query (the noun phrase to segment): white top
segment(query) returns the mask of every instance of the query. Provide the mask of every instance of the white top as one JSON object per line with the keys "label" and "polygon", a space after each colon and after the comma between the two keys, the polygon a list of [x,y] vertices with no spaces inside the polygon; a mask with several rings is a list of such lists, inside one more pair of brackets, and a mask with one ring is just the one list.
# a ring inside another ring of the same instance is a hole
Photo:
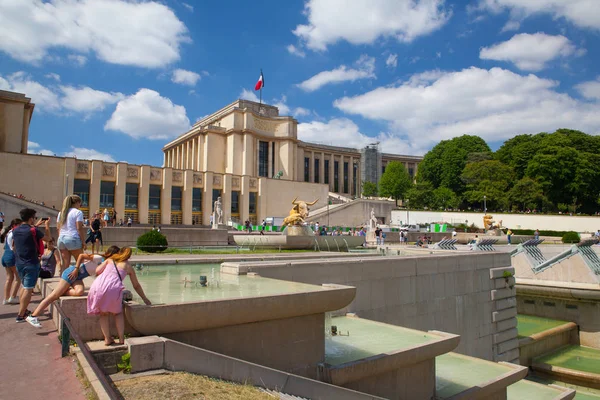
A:
{"label": "white top", "polygon": [[84,262],[83,266],[87,271],[89,276],[95,276],[96,274],[96,269],[103,261],[103,257],[99,255],[94,255],[92,261]]}
{"label": "white top", "polygon": [[12,230],[10,230],[6,237],[6,241],[10,249],[14,248],[13,247],[13,234]]}
{"label": "white top", "polygon": [[[71,208],[68,213],[66,221],[60,229],[60,237],[64,237],[66,236],[78,238],[79,234],[77,228],[77,223],[78,221],[83,223],[83,212],[76,208]],[[60,212],[57,217],[57,225],[60,218]]]}

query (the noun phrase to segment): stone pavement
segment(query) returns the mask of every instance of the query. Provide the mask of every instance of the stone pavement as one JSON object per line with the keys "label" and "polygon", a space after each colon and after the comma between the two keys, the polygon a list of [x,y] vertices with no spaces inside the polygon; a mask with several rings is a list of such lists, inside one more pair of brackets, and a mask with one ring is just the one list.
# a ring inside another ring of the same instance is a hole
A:
{"label": "stone pavement", "polygon": [[[36,329],[26,322],[22,323],[15,323],[18,305],[4,305],[0,304],[0,358],[1,362],[0,399],[39,399],[82,400],[86,398],[81,384],[76,376],[77,363],[73,361],[74,357],[61,358],[61,346],[55,326],[47,313],[39,319],[44,328]],[[33,295],[32,302],[28,308],[32,311],[38,305],[41,295]],[[6,274],[2,270],[0,280],[0,287],[3,291]]]}

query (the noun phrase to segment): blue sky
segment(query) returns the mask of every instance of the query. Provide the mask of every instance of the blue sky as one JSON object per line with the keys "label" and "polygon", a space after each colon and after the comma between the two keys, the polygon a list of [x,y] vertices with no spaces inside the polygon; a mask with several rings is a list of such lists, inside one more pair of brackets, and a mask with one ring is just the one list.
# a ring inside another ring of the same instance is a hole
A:
{"label": "blue sky", "polygon": [[30,131],[30,152],[162,165],[162,145],[186,131],[196,120],[241,97],[253,99],[253,88],[262,67],[266,79],[262,100],[280,107],[280,113],[297,117],[299,139],[330,144],[361,147],[378,139],[383,151],[407,154],[423,154],[440,140],[466,134],[480,135],[494,148],[513,135],[567,128],[579,129],[591,134],[600,134],[600,9],[596,0],[331,0],[242,2],[229,0],[217,2],[198,1],[54,0],[0,0],[0,89],[23,92],[37,104]]}

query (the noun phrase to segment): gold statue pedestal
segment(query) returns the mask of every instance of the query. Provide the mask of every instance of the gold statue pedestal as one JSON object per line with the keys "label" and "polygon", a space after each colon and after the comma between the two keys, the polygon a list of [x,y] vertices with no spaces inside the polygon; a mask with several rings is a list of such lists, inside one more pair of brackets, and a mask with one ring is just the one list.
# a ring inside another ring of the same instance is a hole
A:
{"label": "gold statue pedestal", "polygon": [[305,236],[314,237],[315,235],[313,231],[309,226],[303,225],[294,225],[290,226],[287,226],[282,233],[286,236]]}

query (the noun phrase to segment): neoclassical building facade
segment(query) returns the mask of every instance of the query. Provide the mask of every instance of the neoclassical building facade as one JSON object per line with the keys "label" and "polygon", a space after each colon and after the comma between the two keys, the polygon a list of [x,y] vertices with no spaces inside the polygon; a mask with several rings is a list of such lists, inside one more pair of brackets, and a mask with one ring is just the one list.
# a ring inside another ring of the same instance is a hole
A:
{"label": "neoclassical building facade", "polygon": [[118,218],[130,218],[137,223],[162,224],[209,225],[214,202],[221,197],[224,220],[238,222],[249,220],[255,224],[267,217],[286,216],[295,197],[308,201],[319,200],[313,209],[326,206],[330,191],[351,197],[359,195],[363,180],[377,181],[388,162],[395,160],[404,163],[409,172],[416,174],[419,157],[381,153],[375,145],[361,149],[321,145],[299,141],[297,137],[298,122],[290,116],[280,116],[276,107],[243,100],[238,100],[197,122],[190,130],[164,146],[164,166],[140,165],[27,154],[28,131],[33,105],[24,95],[0,91],[0,147],[0,169],[9,179],[0,179],[0,191],[20,194],[59,208],[66,193],[77,193],[84,201],[83,211],[87,215],[106,208],[117,212]]}

